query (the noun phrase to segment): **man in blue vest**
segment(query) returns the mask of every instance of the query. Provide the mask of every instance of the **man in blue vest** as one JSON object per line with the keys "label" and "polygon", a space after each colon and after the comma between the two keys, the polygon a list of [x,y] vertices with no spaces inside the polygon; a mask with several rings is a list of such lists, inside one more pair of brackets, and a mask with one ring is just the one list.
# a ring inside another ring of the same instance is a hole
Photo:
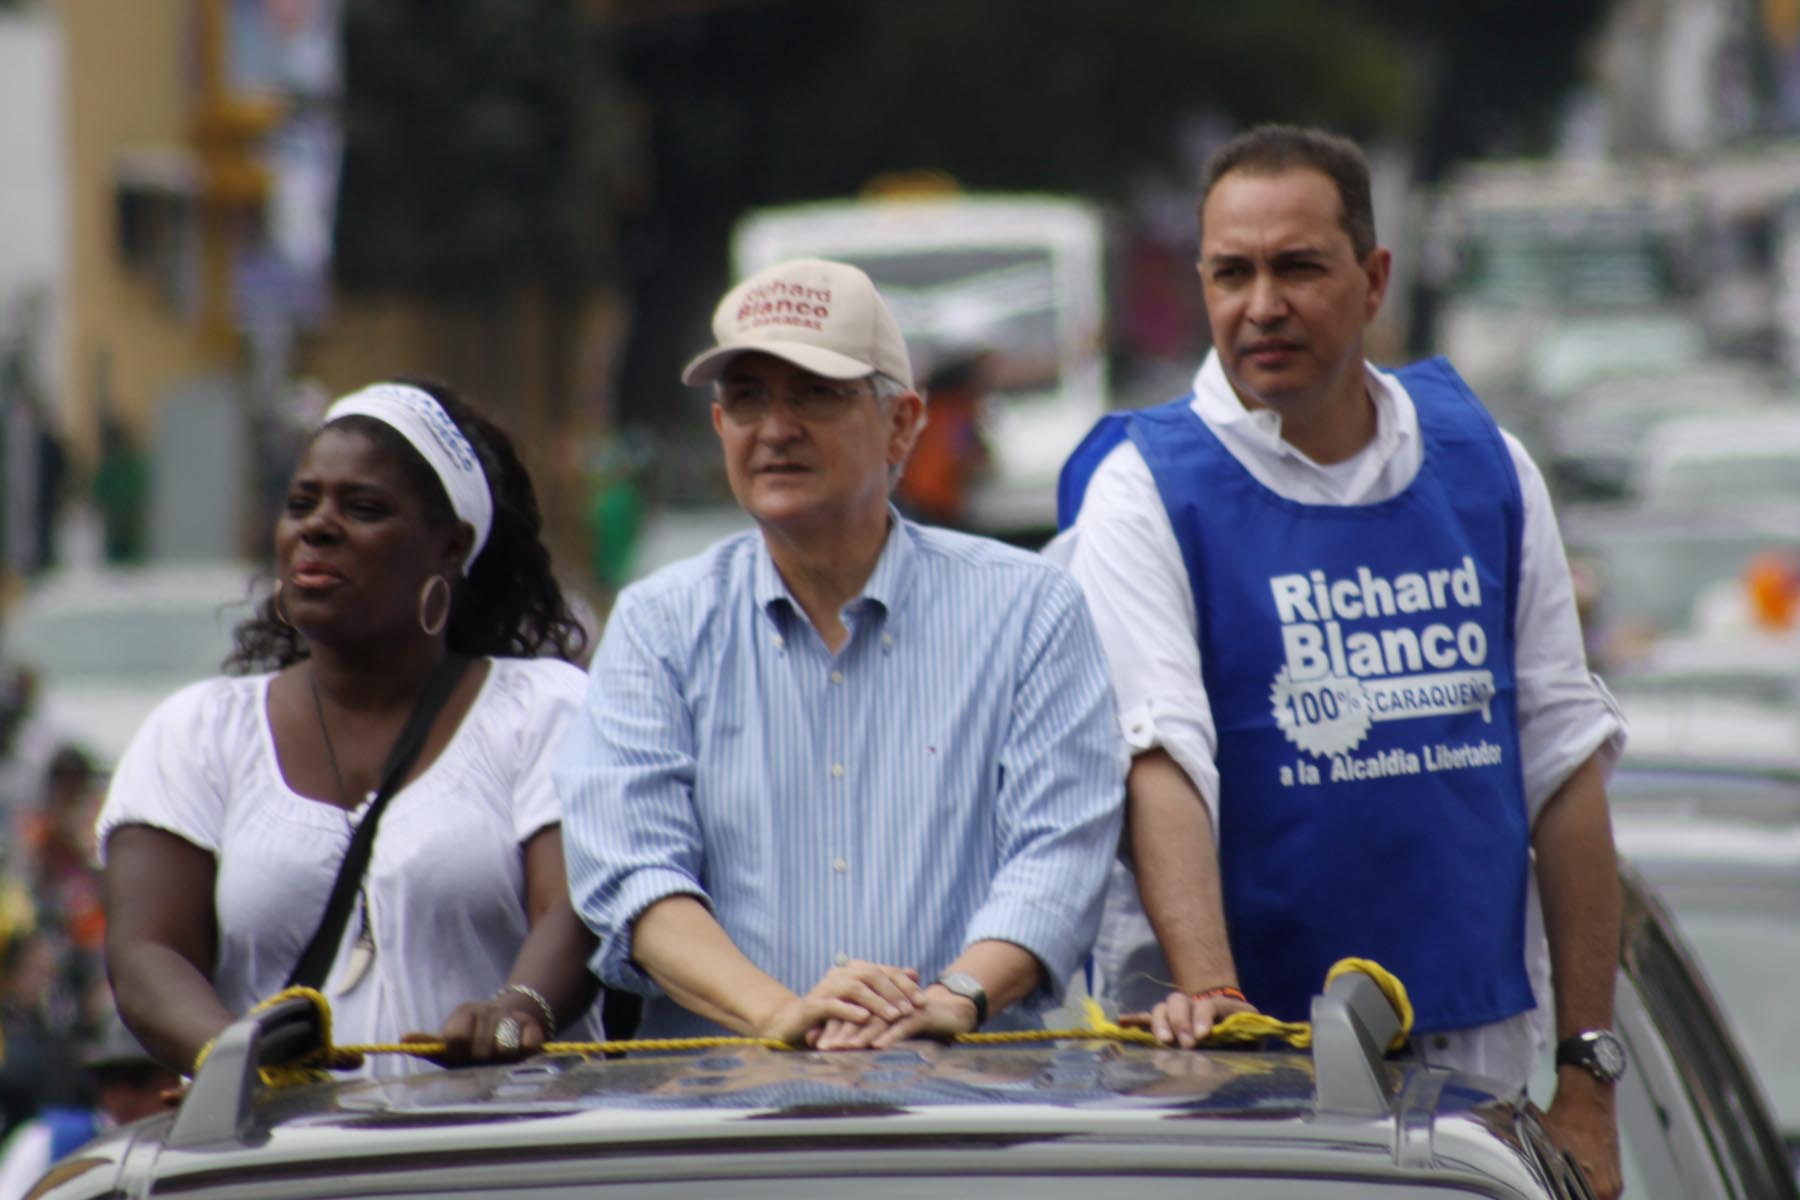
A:
{"label": "man in blue vest", "polygon": [[1605,1196],[1620,1190],[1612,1087],[1622,1060],[1610,1028],[1621,908],[1603,783],[1625,733],[1615,705],[1587,671],[1569,575],[1543,479],[1519,443],[1501,431],[1447,362],[1433,359],[1389,374],[1364,361],[1364,330],[1381,308],[1392,260],[1375,239],[1367,162],[1353,143],[1316,131],[1266,125],[1240,136],[1213,157],[1202,196],[1199,269],[1214,345],[1186,398],[1103,421],[1066,465],[1059,498],[1064,532],[1051,547],[1083,584],[1107,650],[1133,761],[1128,783],[1128,843],[1142,907],[1165,960],[1149,1022],[1162,1040],[1189,1046],[1225,1014],[1250,1008],[1302,1020],[1331,962],[1352,955],[1377,960],[1404,980],[1416,1008],[1414,1047],[1422,1057],[1524,1086],[1554,1020],[1560,1070],[1549,1122]]}

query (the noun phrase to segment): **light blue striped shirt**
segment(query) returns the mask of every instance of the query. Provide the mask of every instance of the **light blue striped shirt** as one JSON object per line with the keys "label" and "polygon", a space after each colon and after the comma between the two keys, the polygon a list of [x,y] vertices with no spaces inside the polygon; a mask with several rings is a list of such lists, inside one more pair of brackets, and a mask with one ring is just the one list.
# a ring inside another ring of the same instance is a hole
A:
{"label": "light blue striped shirt", "polygon": [[631,924],[652,903],[678,893],[702,897],[738,949],[782,984],[801,994],[847,957],[917,968],[927,982],[975,940],[1000,939],[1025,947],[1041,961],[1051,987],[994,1023],[1021,1023],[1079,968],[1095,937],[1105,879],[1118,845],[1126,759],[1103,655],[1080,591],[1059,566],[996,542],[912,524],[895,514],[886,546],[861,595],[841,610],[850,638],[834,657],[784,585],[758,532],[745,532],[625,590],[612,613],[594,661],[585,715],[570,729],[557,774],[573,904],[602,940],[592,966],[607,984],[645,993],[644,1036],[683,1036],[720,1030],[666,998],[632,961]]}

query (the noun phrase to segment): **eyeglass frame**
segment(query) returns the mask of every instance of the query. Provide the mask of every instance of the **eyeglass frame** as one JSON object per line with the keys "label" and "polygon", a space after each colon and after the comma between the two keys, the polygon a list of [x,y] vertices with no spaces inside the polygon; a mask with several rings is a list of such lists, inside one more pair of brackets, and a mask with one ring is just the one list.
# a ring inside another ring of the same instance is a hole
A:
{"label": "eyeglass frame", "polygon": [[[727,421],[740,428],[754,427],[768,416],[779,394],[795,416],[806,422],[821,422],[833,420],[845,414],[859,397],[859,391],[865,391],[872,398],[879,396],[875,384],[877,374],[846,380],[836,380],[811,374],[800,385],[781,388],[772,387],[762,380],[720,378],[715,384],[714,401]],[[752,389],[761,393],[750,413],[732,403],[730,392],[735,388]],[[802,388],[814,389],[814,395],[805,395]]]}

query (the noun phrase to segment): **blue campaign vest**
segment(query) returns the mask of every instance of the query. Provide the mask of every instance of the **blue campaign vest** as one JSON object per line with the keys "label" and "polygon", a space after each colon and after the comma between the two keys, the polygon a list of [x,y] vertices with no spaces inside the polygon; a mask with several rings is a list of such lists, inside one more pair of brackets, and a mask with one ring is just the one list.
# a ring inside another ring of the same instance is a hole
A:
{"label": "blue campaign vest", "polygon": [[1262,1010],[1282,1019],[1304,1019],[1329,966],[1345,955],[1374,959],[1397,975],[1409,990],[1419,1032],[1466,1028],[1508,1017],[1534,1007],[1524,956],[1529,834],[1518,748],[1513,636],[1523,505],[1512,461],[1495,423],[1447,362],[1433,358],[1397,372],[1419,413],[1424,461],[1413,483],[1387,502],[1362,506],[1307,505],[1283,499],[1255,480],[1193,411],[1190,398],[1105,419],[1073,454],[1059,483],[1059,522],[1072,523],[1094,468],[1128,436],[1147,462],[1174,527],[1196,603],[1204,678],[1219,739],[1221,872],[1230,940],[1243,989]]}

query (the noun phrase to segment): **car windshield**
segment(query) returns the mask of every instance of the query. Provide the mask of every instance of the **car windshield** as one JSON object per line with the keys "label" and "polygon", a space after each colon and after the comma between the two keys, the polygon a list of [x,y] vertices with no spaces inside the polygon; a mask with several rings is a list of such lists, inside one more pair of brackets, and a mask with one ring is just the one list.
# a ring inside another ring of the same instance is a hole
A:
{"label": "car windshield", "polygon": [[[1573,228],[1553,228],[1541,214],[1490,214],[1479,220],[1460,247],[1462,274],[1456,292],[1503,304],[1536,304],[1552,298],[1565,305],[1626,305],[1652,303],[1666,297],[1672,290],[1672,269],[1667,250],[1655,230],[1621,216],[1594,215]],[[1574,224],[1566,215],[1561,222],[1566,226]]]}
{"label": "car windshield", "polygon": [[1794,1016],[1795,995],[1800,995],[1800,882],[1777,890],[1658,879],[1657,888],[1674,913],[1678,927],[1697,957],[1728,1017],[1746,1059],[1756,1071],[1774,1109],[1778,1125],[1790,1133],[1800,1129],[1800,1023]]}
{"label": "car windshield", "polygon": [[[969,248],[937,251],[915,250],[890,255],[872,251],[848,256],[873,278],[905,332],[914,354],[928,361],[933,350],[978,344],[1006,347],[1008,354],[1029,361],[1055,361],[1058,350],[1060,300],[1056,262],[1049,250],[1040,248],[992,249]],[[1055,385],[1038,380],[1034,390]]]}

